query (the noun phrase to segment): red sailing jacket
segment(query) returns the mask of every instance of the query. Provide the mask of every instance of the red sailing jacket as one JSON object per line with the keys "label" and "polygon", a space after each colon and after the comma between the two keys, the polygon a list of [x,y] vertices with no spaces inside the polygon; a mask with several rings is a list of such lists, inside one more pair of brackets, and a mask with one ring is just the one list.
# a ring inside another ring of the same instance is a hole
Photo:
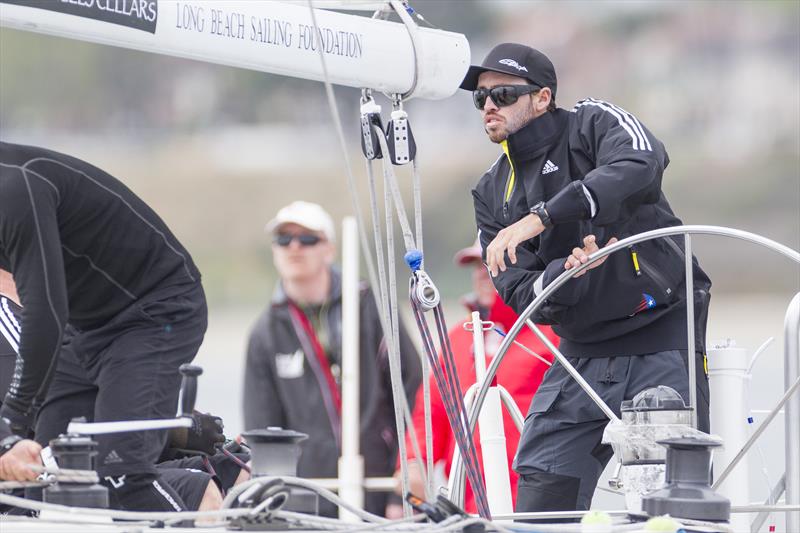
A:
{"label": "red sailing jacket", "polygon": [[[527,412],[534,394],[540,384],[548,366],[519,347],[512,344],[499,367],[496,376],[496,382],[508,390],[524,416]],[[431,375],[430,380],[433,441],[433,462],[445,460],[445,473],[449,475],[456,441],[451,431],[441,396]],[[450,329],[449,336],[456,362],[463,396],[468,388],[476,382],[473,351],[472,332],[464,329],[464,320]],[[503,407],[503,420],[506,439],[507,456],[513,500],[516,501],[517,475],[511,468],[520,437],[509,414]],[[488,318],[504,331],[509,331],[518,315],[497,296]],[[419,387],[412,416],[421,454],[425,455],[425,435],[423,389]],[[516,339],[521,344],[550,361],[554,358],[534,333],[524,327]],[[491,363],[493,356],[504,338],[496,332],[488,330],[485,335],[487,366]],[[465,497],[465,507],[468,512],[476,512],[474,497],[468,482]],[[548,325],[539,327],[557,347],[559,339]],[[483,470],[479,430],[473,435],[477,454]],[[409,441],[407,447],[409,458],[414,458],[414,453],[409,434],[407,433]]]}

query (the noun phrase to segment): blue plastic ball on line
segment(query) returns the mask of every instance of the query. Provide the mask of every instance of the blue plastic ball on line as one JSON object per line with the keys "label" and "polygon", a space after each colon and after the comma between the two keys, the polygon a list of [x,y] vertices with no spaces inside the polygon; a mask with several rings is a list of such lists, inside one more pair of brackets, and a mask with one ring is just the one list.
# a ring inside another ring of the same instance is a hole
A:
{"label": "blue plastic ball on line", "polygon": [[404,259],[407,264],[413,273],[420,269],[422,262],[423,258],[423,254],[418,250],[414,249],[409,251],[404,255]]}

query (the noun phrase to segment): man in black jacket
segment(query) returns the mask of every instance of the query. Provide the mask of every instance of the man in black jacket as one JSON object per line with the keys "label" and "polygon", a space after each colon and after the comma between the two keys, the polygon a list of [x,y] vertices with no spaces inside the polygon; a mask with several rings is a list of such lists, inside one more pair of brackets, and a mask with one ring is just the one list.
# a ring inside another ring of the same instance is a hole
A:
{"label": "man in black jacket", "polygon": [[[519,313],[565,269],[587,261],[587,255],[610,242],[656,228],[680,225],[661,190],[662,174],[669,161],[664,145],[631,114],[615,105],[592,99],[581,100],[570,112],[555,107],[557,80],[552,62],[541,52],[520,44],[506,43],[494,47],[480,66],[471,66],[460,88],[472,91],[490,140],[501,145],[504,152],[480,180],[473,192],[478,231],[487,264],[501,297]],[[621,402],[654,385],[668,385],[688,399],[686,312],[682,239],[646,241],[627,251],[613,254],[555,292],[533,318],[536,322],[553,324],[563,353],[611,408],[619,412]],[[598,479],[613,452],[600,442],[607,418],[559,364],[547,372],[529,410],[514,467],[520,475],[517,505],[519,511],[588,509]],[[708,393],[702,353],[692,358],[698,369],[698,418],[700,429],[708,431]],[[695,261],[696,316],[705,317],[711,282]],[[704,324],[701,319],[696,329],[701,353],[703,348]]]}
{"label": "man in black jacket", "polygon": [[[0,407],[0,415],[18,436],[29,437],[35,424],[35,438],[43,444],[65,431],[70,418],[84,416],[92,422],[175,417],[180,379],[178,367],[194,358],[206,328],[206,304],[199,273],[188,253],[154,211],[120,181],[84,161],[45,149],[0,142],[0,268],[12,273],[23,309],[18,342],[19,355],[10,387]],[[155,466],[167,439],[164,431],[146,431],[98,436],[97,473],[110,489],[111,505],[134,510],[185,510],[186,505],[168,483],[162,482]]]}
{"label": "man in black jacket", "polygon": [[[252,329],[248,343],[244,392],[244,421],[248,429],[277,426],[306,433],[310,438],[304,442],[298,469],[298,476],[313,478],[337,477],[341,443],[341,403],[340,399],[342,320],[342,296],[341,277],[333,265],[336,252],[334,225],[329,215],[317,204],[299,201],[282,208],[266,228],[272,238],[273,259],[281,281],[271,301]],[[366,476],[391,476],[395,469],[398,447],[387,349],[373,295],[365,284],[360,289],[359,319],[360,451],[364,458],[364,470]],[[421,369],[419,357],[406,331],[400,326],[400,349],[403,389],[410,404],[421,381]],[[387,511],[388,497],[386,493],[369,492],[365,496],[365,510],[382,515]],[[322,515],[336,516],[336,507],[326,502],[320,502]]]}

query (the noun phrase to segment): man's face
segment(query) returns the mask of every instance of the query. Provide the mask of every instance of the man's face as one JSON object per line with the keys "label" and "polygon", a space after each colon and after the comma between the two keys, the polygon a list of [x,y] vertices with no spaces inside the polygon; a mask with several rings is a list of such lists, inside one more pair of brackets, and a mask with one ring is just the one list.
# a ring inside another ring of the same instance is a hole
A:
{"label": "man's face", "polygon": [[[539,102],[540,94],[533,94],[529,95],[523,95],[513,104],[503,107],[498,107],[491,97],[487,97],[485,104],[481,112],[486,132],[492,142],[499,143],[520,129],[544,111],[538,112],[536,104]],[[478,77],[478,88],[485,88],[490,89],[498,86],[509,85],[530,85],[529,81],[518,76],[490,71],[485,71]]]}
{"label": "man's face", "polygon": [[[282,280],[302,282],[324,281],[324,273],[332,264],[335,254],[335,249],[332,243],[326,239],[322,232],[317,232],[293,223],[288,223],[280,226],[274,231],[272,247],[274,264]],[[289,245],[280,245],[279,240],[286,240],[291,237]],[[301,237],[308,242],[318,239],[314,244],[303,244]]]}

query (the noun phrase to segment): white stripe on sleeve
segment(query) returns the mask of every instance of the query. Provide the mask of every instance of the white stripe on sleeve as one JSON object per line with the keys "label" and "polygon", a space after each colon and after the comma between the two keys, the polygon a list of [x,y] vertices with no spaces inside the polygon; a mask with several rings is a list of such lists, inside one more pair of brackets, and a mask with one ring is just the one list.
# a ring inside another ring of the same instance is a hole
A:
{"label": "white stripe on sleeve", "polygon": [[596,214],[597,210],[595,202],[590,192],[585,185],[581,184],[582,189],[589,203],[590,207],[590,218],[594,218]]}
{"label": "white stripe on sleeve", "polygon": [[13,314],[10,310],[6,298],[2,297],[0,300],[0,333],[4,337],[15,352],[19,353],[20,331],[19,326]]}
{"label": "white stripe on sleeve", "polygon": [[605,102],[588,100],[585,100],[577,103],[573,111],[579,107],[588,106],[597,107],[607,112],[616,118],[620,126],[627,132],[631,139],[633,149],[638,150],[645,150],[652,151],[650,144],[643,132],[638,129],[638,123],[635,119],[631,120],[632,115],[621,113]]}
{"label": "white stripe on sleeve", "polygon": [[647,148],[647,149],[652,151],[652,147],[643,127],[636,117],[631,113],[620,107],[614,104],[591,98],[589,100],[607,105],[621,113],[638,133],[640,139]]}
{"label": "white stripe on sleeve", "polygon": [[6,313],[14,328],[19,332],[21,331],[21,327],[9,305],[10,300],[6,297],[0,297],[0,305]]}
{"label": "white stripe on sleeve", "polygon": [[543,288],[544,272],[542,272],[542,273],[534,282],[533,286],[534,294],[537,296],[542,292]]}

